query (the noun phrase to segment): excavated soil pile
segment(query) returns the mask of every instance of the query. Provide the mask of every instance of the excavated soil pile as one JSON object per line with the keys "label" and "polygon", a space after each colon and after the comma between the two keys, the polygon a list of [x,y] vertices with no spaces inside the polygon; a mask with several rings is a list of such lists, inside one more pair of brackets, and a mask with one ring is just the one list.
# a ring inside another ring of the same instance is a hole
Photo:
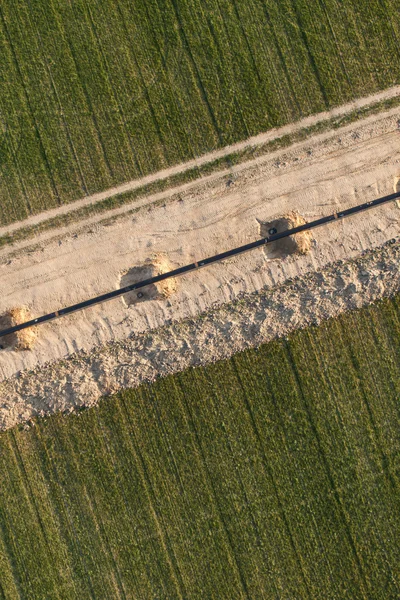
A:
{"label": "excavated soil pile", "polygon": [[[265,247],[265,253],[269,259],[282,259],[294,254],[307,254],[311,248],[312,240],[312,236],[309,231],[305,231],[286,238],[272,242]],[[266,237],[292,229],[304,224],[307,222],[303,216],[293,211],[270,222],[260,222],[260,233],[262,237]]]}
{"label": "excavated soil pile", "polygon": [[[167,272],[173,270],[173,267],[166,256],[162,254],[158,254],[143,265],[134,267],[122,275],[120,282],[120,288],[125,287]],[[144,301],[153,300],[159,300],[164,298],[168,298],[177,291],[177,284],[175,278],[170,279],[146,286],[137,291],[133,291],[128,293],[123,296],[123,300],[128,307]]]}
{"label": "excavated soil pile", "polygon": [[[0,349],[27,350],[33,349],[37,336],[36,328],[32,327],[22,331],[0,338]],[[16,325],[23,323],[32,319],[32,316],[29,310],[25,307],[17,307],[10,310],[5,314],[0,317],[0,330],[7,329]]]}

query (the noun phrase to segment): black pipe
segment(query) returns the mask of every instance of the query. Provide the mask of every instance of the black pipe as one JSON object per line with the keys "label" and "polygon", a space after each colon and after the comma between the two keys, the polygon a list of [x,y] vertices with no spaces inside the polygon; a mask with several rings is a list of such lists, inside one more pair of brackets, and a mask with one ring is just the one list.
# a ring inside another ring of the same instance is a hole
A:
{"label": "black pipe", "polygon": [[51,313],[12,327],[0,332],[0,337],[12,334],[32,326],[38,325],[84,309],[94,305],[108,301],[132,291],[137,290],[151,284],[154,284],[172,277],[176,277],[242,253],[249,251],[267,244],[293,235],[363,211],[378,206],[396,199],[400,197],[400,192],[398,192],[319,219],[299,226],[292,229],[263,238],[239,247],[190,264],[171,271],[113,291],[67,307]]}

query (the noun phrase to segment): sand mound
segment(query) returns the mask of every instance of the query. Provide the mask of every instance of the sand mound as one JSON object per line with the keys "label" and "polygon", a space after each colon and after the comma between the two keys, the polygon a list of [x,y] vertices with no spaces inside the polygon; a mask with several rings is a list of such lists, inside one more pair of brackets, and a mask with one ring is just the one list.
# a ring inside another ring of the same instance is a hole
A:
{"label": "sand mound", "polygon": [[[163,274],[173,270],[173,267],[166,256],[162,254],[157,254],[152,261],[155,271],[155,275]],[[166,280],[159,283],[155,284],[160,293],[164,298],[168,298],[177,291],[177,283],[175,278],[171,278]]]}
{"label": "sand mound", "polygon": [[[310,251],[312,242],[312,236],[310,231],[306,231],[299,233],[294,236],[297,246],[297,253],[302,254],[306,254]],[[291,229],[307,223],[307,222],[303,216],[295,212],[291,212],[286,217],[289,222],[288,229]]]}
{"label": "sand mound", "polygon": [[[266,256],[270,259],[281,259],[294,254],[306,254],[310,251],[313,238],[310,231],[305,231],[286,238],[272,242],[265,247]],[[260,233],[262,237],[268,237],[276,233],[280,233],[297,227],[307,222],[303,216],[293,210],[282,217],[278,217],[270,222],[260,222]]]}
{"label": "sand mound", "polygon": [[[164,254],[156,254],[143,265],[135,267],[122,274],[120,282],[120,287],[125,287],[152,277],[169,272],[174,268]],[[136,291],[129,292],[122,297],[127,307],[144,301],[168,298],[177,291],[177,284],[176,279],[172,278],[158,283],[149,285]]]}
{"label": "sand mound", "polygon": [[[0,345],[4,348],[11,348],[14,350],[28,350],[32,349],[37,338],[37,331],[35,327],[31,327],[24,330],[0,339]],[[7,329],[16,325],[23,323],[32,319],[32,316],[29,310],[25,307],[15,307],[10,310],[4,315],[1,318],[0,329]]]}

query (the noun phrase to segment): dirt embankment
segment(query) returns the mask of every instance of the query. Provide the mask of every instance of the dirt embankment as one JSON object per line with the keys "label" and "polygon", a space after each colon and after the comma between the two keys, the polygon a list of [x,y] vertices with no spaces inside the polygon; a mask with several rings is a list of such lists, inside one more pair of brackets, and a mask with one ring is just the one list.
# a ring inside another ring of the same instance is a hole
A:
{"label": "dirt embankment", "polygon": [[6,429],[39,415],[43,416],[60,411],[69,411],[95,405],[101,396],[188,368],[226,358],[238,351],[264,343],[302,327],[320,323],[324,319],[336,316],[342,312],[360,307],[380,298],[400,292],[400,242],[396,241],[350,262],[338,261],[322,270],[291,280],[276,288],[246,295],[232,303],[208,312],[197,318],[174,324],[118,342],[111,343],[90,353],[79,352],[70,356],[67,360],[12,378],[0,385],[0,429]]}

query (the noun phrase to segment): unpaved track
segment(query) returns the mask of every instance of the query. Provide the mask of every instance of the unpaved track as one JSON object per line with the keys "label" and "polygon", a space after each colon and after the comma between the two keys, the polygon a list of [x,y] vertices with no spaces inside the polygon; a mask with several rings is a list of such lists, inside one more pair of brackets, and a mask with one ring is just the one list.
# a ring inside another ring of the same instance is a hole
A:
{"label": "unpaved track", "polygon": [[279,128],[275,128],[237,143],[203,155],[197,158],[155,173],[139,179],[132,180],[99,193],[94,194],[73,202],[30,217],[21,222],[14,223],[4,227],[0,227],[0,236],[13,232],[23,226],[37,225],[49,219],[98,202],[111,197],[134,190],[140,187],[201,166],[219,158],[227,156],[251,146],[258,146],[273,140],[311,126],[331,118],[345,115],[355,110],[386,100],[400,96],[400,86],[398,85],[369,96],[361,98],[335,108],[330,111],[325,111],[305,118],[299,121]]}
{"label": "unpaved track", "polygon": [[[179,266],[259,238],[259,220],[267,221],[290,210],[297,210],[309,220],[393,192],[395,178],[400,175],[400,109],[353,125],[285,150],[263,160],[241,166],[233,185],[227,188],[225,180],[217,179],[205,185],[202,181],[178,200],[124,217],[109,226],[98,226],[84,233],[74,233],[72,228],[64,239],[49,242],[34,252],[6,260],[4,255],[0,270],[1,283],[0,314],[13,306],[27,305],[35,316],[43,314],[119,287],[121,273],[142,263],[156,253],[166,253],[173,265]],[[376,247],[399,235],[399,209],[395,203],[334,224],[315,231],[315,244],[309,256],[268,262],[262,249],[181,278],[179,292],[167,301],[151,300],[129,308],[119,299],[42,327],[36,350],[26,353],[3,350],[0,354],[0,379],[5,379],[24,369],[30,369],[83,350],[90,351],[96,346],[163,326],[169,322],[195,316],[209,308],[231,301],[241,294],[273,287],[291,277],[320,269],[331,261],[358,256],[364,249]]]}

